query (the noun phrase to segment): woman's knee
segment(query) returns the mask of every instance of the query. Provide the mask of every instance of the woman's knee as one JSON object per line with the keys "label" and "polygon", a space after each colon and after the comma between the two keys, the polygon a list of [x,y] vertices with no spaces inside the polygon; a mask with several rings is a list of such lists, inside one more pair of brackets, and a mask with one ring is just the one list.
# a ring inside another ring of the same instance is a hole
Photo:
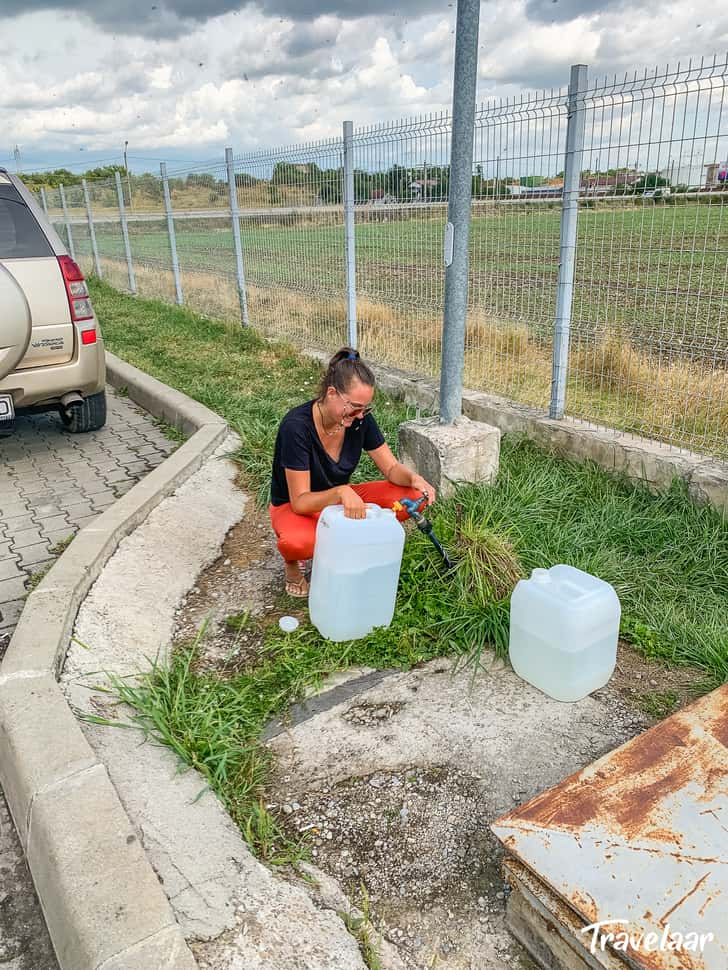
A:
{"label": "woman's knee", "polygon": [[299,534],[291,535],[283,534],[278,537],[278,549],[282,556],[286,561],[303,560],[312,558],[314,549],[315,539],[315,532],[312,531],[310,535],[305,535]]}

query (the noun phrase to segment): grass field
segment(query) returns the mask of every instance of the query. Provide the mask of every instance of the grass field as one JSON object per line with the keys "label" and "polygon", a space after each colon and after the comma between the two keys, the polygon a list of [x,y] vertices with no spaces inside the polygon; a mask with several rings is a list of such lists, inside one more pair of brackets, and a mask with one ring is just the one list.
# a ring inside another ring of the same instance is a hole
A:
{"label": "grass field", "polygon": [[[719,199],[712,204],[607,206],[580,210],[567,410],[570,414],[722,457],[728,457],[728,323],[725,298],[728,228]],[[543,205],[476,208],[471,231],[471,291],[466,357],[467,384],[540,407],[548,405],[559,258],[559,207]],[[444,274],[442,263],[443,209],[422,208],[404,218],[383,208],[362,213],[357,226],[357,290],[361,346],[374,360],[438,374]],[[336,214],[322,209],[321,214],[308,212],[285,223],[259,218],[241,221],[251,320],[265,331],[330,346],[345,332],[344,232]],[[232,232],[225,219],[177,220],[176,238],[186,300],[195,308],[236,318],[237,308]],[[170,297],[170,256],[166,226],[161,222],[130,224],[132,250],[141,276],[149,283],[143,294]],[[123,269],[123,247],[118,225],[98,224],[97,236],[103,259]],[[88,239],[79,239],[81,250],[88,252]],[[152,282],[155,273],[163,283],[156,290]]]}
{"label": "grass field", "polygon": [[[722,204],[583,209],[579,215],[574,323],[604,330],[622,324],[636,341],[656,345],[655,331],[659,329],[663,341],[684,355],[698,355],[709,340],[728,348],[728,329],[723,301],[728,253],[728,219],[724,219]],[[488,210],[473,217],[471,232],[471,303],[483,310],[535,325],[552,326],[559,259],[559,208],[533,205]],[[444,212],[422,209],[422,217],[364,222],[357,224],[357,290],[363,297],[397,303],[416,298],[419,307],[441,308],[443,293],[442,250]],[[344,226],[331,224],[332,215],[323,211],[321,217],[309,214],[288,226],[258,219],[241,221],[247,278],[256,285],[294,284],[340,294],[345,279]],[[176,231],[180,265],[210,271],[233,271],[232,230],[223,220],[178,221]],[[169,250],[166,227],[160,223],[131,223],[134,255],[142,261],[168,260]],[[103,254],[123,257],[120,233],[96,227]]]}

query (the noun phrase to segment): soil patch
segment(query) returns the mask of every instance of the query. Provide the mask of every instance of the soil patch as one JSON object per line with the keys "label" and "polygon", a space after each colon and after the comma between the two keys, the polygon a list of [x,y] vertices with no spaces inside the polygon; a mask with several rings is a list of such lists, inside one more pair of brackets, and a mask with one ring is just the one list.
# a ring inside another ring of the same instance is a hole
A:
{"label": "soil patch", "polygon": [[[354,904],[369,911],[375,930],[396,945],[406,966],[413,969],[435,965],[451,967],[490,966],[534,967],[524,951],[503,929],[506,891],[501,871],[502,851],[486,825],[493,812],[479,778],[449,765],[424,768],[413,765],[395,773],[377,772],[276,804],[292,837],[306,836],[311,844],[314,863],[336,878]],[[478,954],[489,959],[473,964]]]}

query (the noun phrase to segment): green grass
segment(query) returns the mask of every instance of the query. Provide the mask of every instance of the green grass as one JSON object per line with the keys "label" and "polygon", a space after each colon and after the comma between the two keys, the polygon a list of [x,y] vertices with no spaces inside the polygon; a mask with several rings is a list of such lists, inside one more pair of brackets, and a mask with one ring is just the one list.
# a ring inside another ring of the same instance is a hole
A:
{"label": "green grass", "polygon": [[[728,522],[711,508],[694,506],[680,483],[657,497],[644,488],[612,477],[592,464],[579,465],[548,456],[524,439],[507,435],[502,442],[500,475],[494,487],[467,487],[432,511],[434,528],[448,549],[460,551],[464,565],[448,576],[437,553],[420,533],[412,532],[405,545],[396,611],[392,626],[359,640],[337,645],[324,640],[311,625],[303,625],[291,635],[267,626],[259,664],[229,678],[194,671],[194,649],[177,654],[168,670],[158,667],[136,687],[118,683],[119,693],[137,709],[143,724],[201,772],[220,795],[254,848],[269,861],[291,861],[300,856],[301,848],[289,844],[260,801],[268,763],[256,740],[264,723],[334,671],[354,665],[405,668],[444,654],[475,664],[484,650],[507,651],[509,604],[505,589],[474,575],[478,568],[510,574],[512,584],[520,571],[567,562],[613,583],[623,606],[622,634],[647,656],[676,664],[692,664],[704,670],[706,688],[728,679]],[[241,435],[243,444],[236,458],[262,506],[266,503],[273,443],[279,420],[288,408],[312,395],[318,369],[285,344],[268,344],[250,331],[234,331],[183,309],[124,296],[94,280],[92,292],[108,346],[120,356],[221,413]],[[396,448],[396,428],[407,413],[401,405],[376,396],[377,416],[390,444]],[[476,556],[473,545],[482,529],[501,540]],[[359,476],[370,476],[374,470],[363,461]],[[488,591],[497,589],[500,598],[489,600]]]}

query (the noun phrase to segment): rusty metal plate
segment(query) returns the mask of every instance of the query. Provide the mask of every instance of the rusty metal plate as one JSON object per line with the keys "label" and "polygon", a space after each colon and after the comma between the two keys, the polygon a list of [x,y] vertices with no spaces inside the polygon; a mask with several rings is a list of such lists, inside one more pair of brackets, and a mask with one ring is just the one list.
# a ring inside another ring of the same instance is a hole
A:
{"label": "rusty metal plate", "polygon": [[591,925],[603,924],[586,932],[594,935],[594,947],[608,946],[631,966],[653,970],[728,970],[728,685],[723,686],[496,821],[491,828],[510,853],[520,860]]}

